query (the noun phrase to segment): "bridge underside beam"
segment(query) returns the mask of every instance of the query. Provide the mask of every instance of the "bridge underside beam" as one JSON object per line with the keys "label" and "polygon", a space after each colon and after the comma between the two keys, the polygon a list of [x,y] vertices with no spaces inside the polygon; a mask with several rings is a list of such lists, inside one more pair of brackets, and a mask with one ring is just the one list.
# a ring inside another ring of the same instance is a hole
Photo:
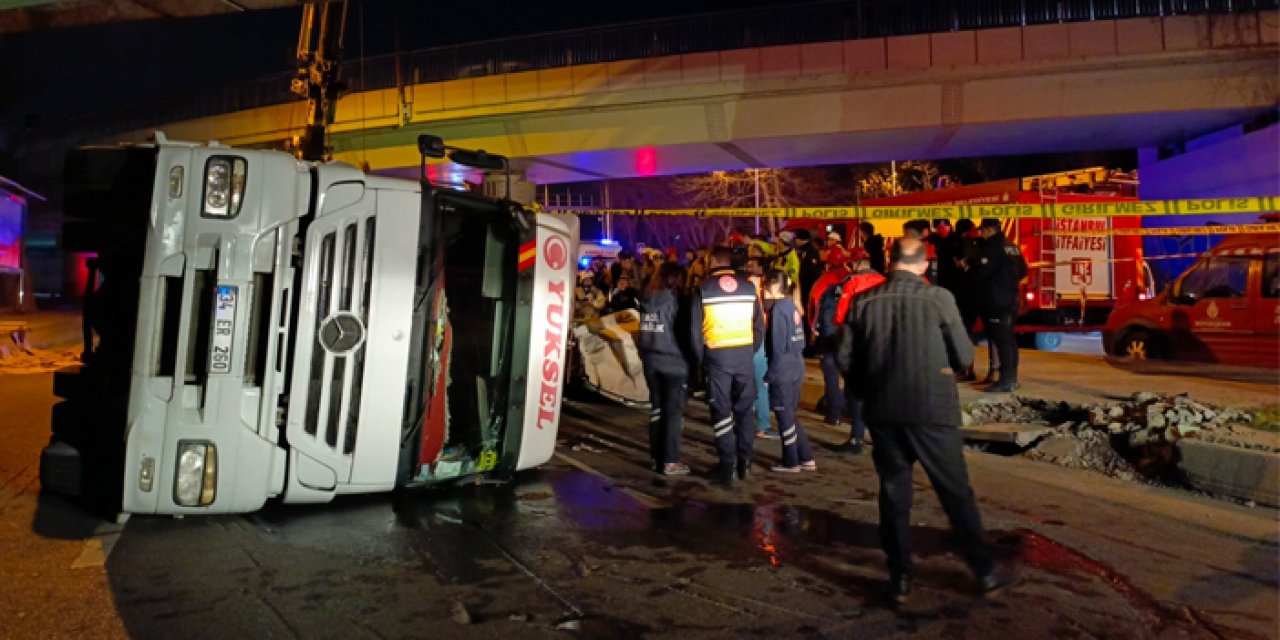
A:
{"label": "bridge underside beam", "polygon": [[428,131],[465,145],[512,155],[535,183],[545,183],[768,166],[806,165],[1129,148],[1175,142],[1236,123],[1275,105],[1280,98],[1280,67],[1274,54],[1206,55],[1134,65],[1031,69],[1018,75],[977,77],[931,76],[893,84],[862,86],[847,82],[829,86],[786,90],[745,89],[711,96],[629,101],[617,95],[613,104],[580,105],[504,114],[483,114],[391,128],[335,133],[336,157],[380,167],[417,166],[415,135]]}
{"label": "bridge underside beam", "polygon": [[[1280,47],[1274,34],[1261,34],[1244,43],[1219,36],[1179,40],[1173,19],[1144,21],[970,32],[735,51],[568,67],[411,86],[404,106],[394,90],[369,91],[344,97],[330,135],[336,158],[380,170],[418,166],[415,138],[422,133],[441,135],[454,144],[506,154],[537,184],[764,166],[784,166],[1147,147],[1191,138],[1247,119],[1280,103]],[[244,111],[165,127],[171,139],[215,139],[234,145],[277,145],[293,135],[302,119],[299,104]],[[1134,53],[1136,26],[1146,30],[1146,44]]]}

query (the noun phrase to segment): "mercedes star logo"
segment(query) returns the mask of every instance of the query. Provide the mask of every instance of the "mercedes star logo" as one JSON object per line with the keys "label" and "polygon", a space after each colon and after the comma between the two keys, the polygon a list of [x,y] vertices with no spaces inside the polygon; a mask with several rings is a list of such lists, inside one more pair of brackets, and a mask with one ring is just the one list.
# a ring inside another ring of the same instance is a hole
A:
{"label": "mercedes star logo", "polygon": [[365,328],[360,318],[355,314],[349,311],[339,311],[324,320],[321,324],[318,337],[320,344],[328,351],[336,355],[343,355],[356,349],[363,343],[365,335]]}

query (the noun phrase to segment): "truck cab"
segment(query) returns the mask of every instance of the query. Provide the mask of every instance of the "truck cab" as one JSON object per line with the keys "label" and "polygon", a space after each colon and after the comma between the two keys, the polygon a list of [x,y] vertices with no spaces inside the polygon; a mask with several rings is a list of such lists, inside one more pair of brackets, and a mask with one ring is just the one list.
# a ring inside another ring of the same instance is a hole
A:
{"label": "truck cab", "polygon": [[1280,242],[1275,235],[1253,234],[1227,237],[1154,298],[1117,308],[1108,320],[1102,337],[1108,354],[1135,359],[1175,359],[1274,369],[1280,368]]}
{"label": "truck cab", "polygon": [[166,141],[160,134],[153,144],[74,151],[66,164],[67,248],[98,253],[85,310],[85,365],[56,375],[51,443],[42,456],[42,484],[56,491],[117,504],[127,513],[179,514],[252,512],[274,497],[287,503],[328,502],[337,495],[447,482],[482,474],[503,477],[546,461],[554,449],[577,240],[576,218],[529,213],[516,203],[435,187],[426,182],[369,176],[348,165],[304,163],[285,153]]}

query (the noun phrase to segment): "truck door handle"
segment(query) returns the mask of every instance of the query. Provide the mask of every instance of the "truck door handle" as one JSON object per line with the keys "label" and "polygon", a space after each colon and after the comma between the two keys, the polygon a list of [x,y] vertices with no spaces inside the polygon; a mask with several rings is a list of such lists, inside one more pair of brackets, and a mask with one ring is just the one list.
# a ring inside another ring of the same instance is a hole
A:
{"label": "truck door handle", "polygon": [[1248,308],[1248,304],[1232,304],[1230,309],[1237,310],[1244,310]]}

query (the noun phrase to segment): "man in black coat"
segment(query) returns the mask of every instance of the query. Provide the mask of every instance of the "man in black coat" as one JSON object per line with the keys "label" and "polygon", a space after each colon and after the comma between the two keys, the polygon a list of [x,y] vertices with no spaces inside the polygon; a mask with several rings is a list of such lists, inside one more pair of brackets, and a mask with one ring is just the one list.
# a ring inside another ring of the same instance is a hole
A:
{"label": "man in black coat", "polygon": [[886,274],[885,255],[885,244],[883,236],[876,233],[873,224],[868,221],[864,221],[859,224],[858,230],[860,242],[870,257],[870,269],[882,274]]}
{"label": "man in black coat", "polygon": [[960,406],[953,373],[967,369],[974,353],[953,298],[945,289],[926,284],[921,278],[928,266],[926,246],[919,239],[905,238],[894,244],[890,274],[885,283],[858,296],[847,320],[852,338],[842,345],[841,361],[848,363],[853,392],[864,401],[863,414],[873,438],[873,461],[880,479],[880,533],[890,569],[890,596],[899,603],[905,602],[911,589],[910,512],[912,501],[912,468],[917,459],[924,467],[962,547],[965,560],[979,581],[982,593],[993,594],[1017,582],[1016,565],[997,566],[985,538],[963,455]]}
{"label": "man in black coat", "polygon": [[973,280],[989,349],[994,349],[998,352],[999,380],[985,390],[994,393],[1005,393],[1017,390],[1019,357],[1014,328],[1019,306],[1019,283],[1025,275],[1025,264],[1017,246],[1007,242],[999,220],[989,218],[982,221],[980,231],[983,241],[980,255],[973,271]]}
{"label": "man in black coat", "polygon": [[[800,296],[797,306],[803,310],[808,301],[815,282],[821,277],[825,270],[819,249],[816,247],[809,231],[804,229],[797,229],[796,234],[796,251],[800,266],[798,283]],[[804,314],[802,318],[805,327],[806,349],[806,358],[811,355],[810,350],[812,346],[809,342],[813,325],[813,319]]]}
{"label": "man in black coat", "polygon": [[799,279],[799,285],[801,289],[801,306],[807,302],[814,283],[821,277],[825,270],[825,266],[822,261],[820,251],[816,247],[809,231],[804,229],[797,229],[796,234],[796,252],[800,264]]}

